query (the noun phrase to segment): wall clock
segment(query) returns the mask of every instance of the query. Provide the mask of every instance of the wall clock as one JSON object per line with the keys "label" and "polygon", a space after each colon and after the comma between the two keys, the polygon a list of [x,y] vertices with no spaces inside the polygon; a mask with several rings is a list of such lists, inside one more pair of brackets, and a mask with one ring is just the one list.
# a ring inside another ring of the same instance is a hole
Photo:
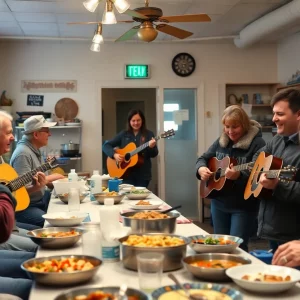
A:
{"label": "wall clock", "polygon": [[179,53],[173,58],[172,63],[172,68],[176,75],[177,74],[178,76],[185,77],[190,75],[194,72],[196,65],[196,63],[194,59],[190,54],[186,53]]}

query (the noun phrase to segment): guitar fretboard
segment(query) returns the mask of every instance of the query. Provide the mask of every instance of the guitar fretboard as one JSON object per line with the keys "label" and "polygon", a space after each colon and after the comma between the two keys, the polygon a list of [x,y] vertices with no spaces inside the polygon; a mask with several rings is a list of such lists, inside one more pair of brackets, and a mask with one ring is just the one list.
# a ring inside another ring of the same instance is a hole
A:
{"label": "guitar fretboard", "polygon": [[[149,142],[151,141],[149,141],[147,142],[142,145],[138,147],[134,150],[130,152],[130,156],[132,156],[138,153],[143,150],[149,146]],[[156,140],[156,141],[160,139],[162,137],[158,136],[153,138]]]}
{"label": "guitar fretboard", "polygon": [[[254,163],[250,162],[248,163],[242,164],[234,166],[233,167],[236,171],[240,171],[245,170],[249,168],[249,166],[253,164]],[[221,169],[220,176],[225,176],[225,173],[226,169]]]}
{"label": "guitar fretboard", "polygon": [[45,163],[39,167],[22,175],[19,177],[11,181],[7,184],[9,187],[11,191],[13,191],[17,190],[23,186],[24,186],[32,181],[32,178],[38,171],[45,172],[51,169],[52,168],[50,164],[49,163]]}

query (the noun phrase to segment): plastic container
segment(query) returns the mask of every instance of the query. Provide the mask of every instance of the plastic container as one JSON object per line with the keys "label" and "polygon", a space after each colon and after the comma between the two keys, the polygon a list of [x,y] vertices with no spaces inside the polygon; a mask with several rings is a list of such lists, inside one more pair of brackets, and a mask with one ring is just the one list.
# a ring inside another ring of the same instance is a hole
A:
{"label": "plastic container", "polygon": [[102,251],[102,257],[103,261],[114,262],[120,260],[120,244],[118,240],[118,236],[120,233],[121,227],[119,221],[120,212],[117,206],[114,206],[114,200],[110,198],[104,198],[104,206],[100,208],[100,220],[102,237],[101,241]]}
{"label": "plastic container", "polygon": [[91,175],[90,186],[91,187],[90,200],[92,201],[96,200],[93,194],[100,193],[102,192],[102,179],[101,175],[100,175],[98,170],[94,170],[93,173],[92,177]]}
{"label": "plastic container", "polygon": [[82,236],[82,253],[83,255],[87,255],[94,256],[100,259],[102,258],[101,243],[102,236],[101,235],[100,224],[98,223],[92,223],[92,222],[84,225],[83,230],[84,228],[85,232]]}
{"label": "plastic container", "polygon": [[112,191],[119,192],[119,185],[121,181],[119,179],[115,178],[108,181],[108,187],[110,193]]}
{"label": "plastic container", "polygon": [[267,264],[271,264],[273,256],[273,253],[271,253],[266,250],[253,250],[255,251],[250,251],[250,254],[259,259]]}
{"label": "plastic container", "polygon": [[78,176],[76,172],[75,173],[75,169],[71,169],[70,173],[68,175],[68,180],[69,182],[73,182],[78,181]]}
{"label": "plastic container", "polygon": [[80,192],[79,188],[70,188],[68,194],[68,208],[70,212],[73,211],[79,211],[80,209]]}

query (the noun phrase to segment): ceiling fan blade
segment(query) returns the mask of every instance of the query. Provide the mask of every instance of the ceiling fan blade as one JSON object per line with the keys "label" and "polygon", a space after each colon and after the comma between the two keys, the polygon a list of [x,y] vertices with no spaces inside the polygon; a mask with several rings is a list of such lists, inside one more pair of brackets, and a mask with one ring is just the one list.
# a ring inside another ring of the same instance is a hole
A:
{"label": "ceiling fan blade", "polygon": [[194,33],[187,31],[183,30],[176,27],[165,24],[160,24],[156,26],[156,30],[157,30],[164,33],[171,35],[180,39],[184,39],[192,35]]}
{"label": "ceiling fan blade", "polygon": [[163,16],[159,18],[159,21],[168,23],[181,22],[210,22],[211,20],[211,18],[206,14],[191,14],[189,15],[168,16]]}
{"label": "ceiling fan blade", "polygon": [[126,14],[132,17],[133,17],[140,19],[146,20],[150,19],[146,16],[133,10],[127,9],[129,10],[127,10],[123,13]]}
{"label": "ceiling fan blade", "polygon": [[132,28],[126,32],[116,40],[115,41],[115,42],[124,41],[131,39],[138,31],[139,30],[139,26],[136,26]]}

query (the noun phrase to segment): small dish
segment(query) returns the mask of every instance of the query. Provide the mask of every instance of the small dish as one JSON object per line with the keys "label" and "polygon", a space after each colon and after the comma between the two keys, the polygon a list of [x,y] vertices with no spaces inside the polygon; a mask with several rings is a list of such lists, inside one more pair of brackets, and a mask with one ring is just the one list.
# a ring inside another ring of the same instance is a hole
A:
{"label": "small dish", "polygon": [[[292,268],[280,266],[271,265],[263,264],[253,264],[249,265],[237,266],[226,270],[226,274],[238,285],[243,288],[249,291],[259,293],[275,293],[282,292],[291,288],[300,280],[300,271]],[[253,281],[242,279],[243,275],[256,275],[261,272],[262,274],[279,276],[283,277],[290,276],[291,280],[290,281],[272,282]]]}
{"label": "small dish", "polygon": [[81,126],[81,123],[77,122],[65,122],[65,125],[68,126]]}
{"label": "small dish", "polygon": [[139,210],[150,210],[157,209],[164,203],[160,200],[145,200],[151,203],[148,205],[136,205],[141,201],[136,201],[129,203],[129,206],[134,209]]}
{"label": "small dish", "polygon": [[73,211],[75,212],[60,212],[45,214],[42,217],[46,220],[53,226],[76,226],[80,224],[88,215],[88,213],[79,212]]}

